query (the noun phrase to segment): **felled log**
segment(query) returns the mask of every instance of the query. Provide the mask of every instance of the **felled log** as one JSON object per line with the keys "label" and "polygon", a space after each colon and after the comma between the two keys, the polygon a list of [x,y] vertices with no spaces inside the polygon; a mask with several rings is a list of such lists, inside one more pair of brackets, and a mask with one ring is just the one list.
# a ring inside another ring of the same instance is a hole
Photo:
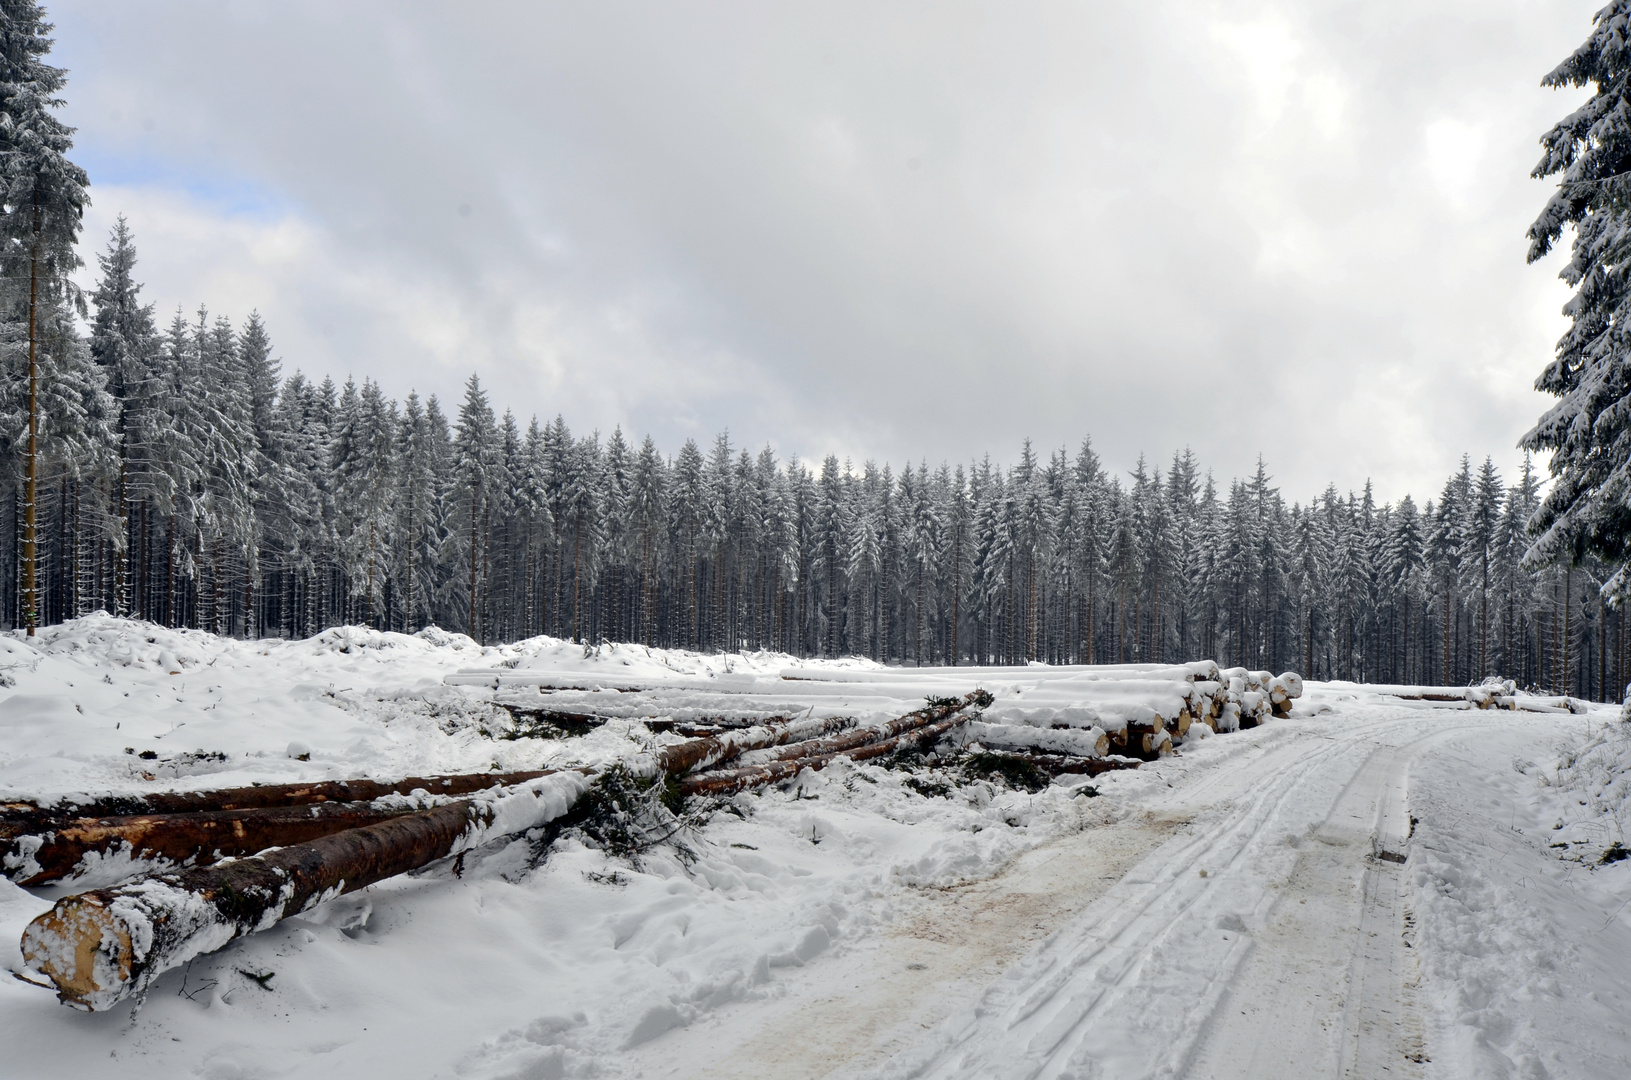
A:
{"label": "felled log", "polygon": [[960,723],[961,717],[933,723],[898,736],[851,749],[818,755],[778,760],[763,765],[705,772],[686,777],[678,783],[683,795],[726,795],[749,788],[773,784],[796,776],[806,768],[817,772],[840,757],[855,761],[864,761],[913,746],[935,741]]}
{"label": "felled log", "polygon": [[409,795],[421,789],[435,795],[461,796],[497,786],[512,786],[550,773],[550,769],[502,773],[481,773],[405,778],[397,782],[360,779],[292,784],[257,785],[209,791],[119,795],[88,799],[66,798],[44,806],[21,800],[0,803],[0,842],[15,829],[34,831],[51,822],[75,819],[306,805],[315,803],[367,801],[391,794]]}
{"label": "felled log", "polygon": [[1002,756],[1019,758],[1051,776],[1070,774],[1094,776],[1110,771],[1138,768],[1144,762],[1124,757],[1084,758],[1065,755],[1003,752]]}
{"label": "felled log", "polygon": [[1172,739],[1161,717],[1156,716],[1151,724],[1128,724],[1127,729],[1127,739],[1124,750],[1128,755],[1150,760],[1172,752]]}
{"label": "felled log", "polygon": [[[339,803],[324,800],[347,792],[378,796],[422,790],[439,795],[463,795],[505,781],[515,783],[551,774],[552,770],[510,774],[480,774],[435,778],[412,778],[393,784],[357,780],[308,785],[278,785],[193,793],[172,793],[130,798],[118,797],[46,810],[30,804],[16,804],[0,823],[0,871],[21,885],[41,884],[65,877],[98,856],[115,855],[205,865],[221,857],[249,855],[267,848],[305,843],[345,829],[369,825],[405,813],[401,808],[377,807],[366,801]],[[736,757],[741,751],[805,739],[843,729],[854,722],[846,719],[822,719],[761,725],[663,748],[655,754],[657,770],[679,775]],[[165,805],[190,806],[226,805],[227,809],[114,815],[84,813],[88,808]],[[241,806],[270,799],[288,799],[291,805]]]}
{"label": "felled log", "polygon": [[243,856],[270,848],[302,844],[343,830],[375,824],[411,812],[411,808],[363,802],[345,803],[332,802],[297,806],[75,819],[56,823],[43,831],[12,836],[0,844],[0,869],[18,885],[31,886],[60,880],[107,858],[162,860],[175,864],[207,865],[221,858]]}
{"label": "felled log", "polygon": [[712,767],[748,751],[792,744],[802,746],[821,736],[853,726],[854,720],[847,718],[824,718],[774,723],[739,729],[660,748],[651,754],[652,764],[645,771],[666,773],[677,776]]}
{"label": "felled log", "polygon": [[542,826],[566,814],[587,788],[589,779],[577,771],[566,771],[329,836],[204,868],[192,868],[64,898],[26,927],[21,949],[28,970],[52,980],[62,1002],[87,1011],[101,1011],[146,988],[158,975],[229,942],[340,895],[480,845],[490,839]]}
{"label": "felled log", "polygon": [[723,795],[792,778],[805,769],[820,770],[839,757],[861,762],[916,745],[930,745],[971,717],[992,699],[982,691],[975,691],[958,702],[936,706],[894,720],[879,728],[861,729],[873,733],[874,741],[852,746],[850,740],[855,733],[799,745],[811,751],[802,756],[791,756],[755,765],[699,773],[679,780],[680,791],[686,795]]}
{"label": "felled log", "polygon": [[[841,734],[784,745],[755,756],[754,767],[768,762],[830,756],[865,748],[896,736],[939,721],[969,708],[983,708],[992,700],[989,694],[977,690],[960,699],[951,699],[890,720],[881,725],[856,728]],[[670,767],[669,773],[678,772]]]}
{"label": "felled log", "polygon": [[[145,988],[160,974],[246,934],[263,929],[326,900],[475,847],[494,838],[525,832],[564,817],[588,788],[591,770],[570,770],[532,777],[515,787],[487,789],[460,801],[429,795],[438,805],[316,839],[205,867],[194,867],[61,899],[26,928],[21,946],[27,969],[52,981],[62,1002],[87,1011],[102,1010]],[[637,773],[679,772],[727,760],[756,741],[768,745],[825,730],[842,721],[822,720],[735,732],[667,747],[624,764]],[[873,734],[909,729],[849,754],[858,757],[887,753],[920,739],[932,741],[966,718],[965,708],[989,703],[990,696],[978,691],[959,702],[935,706],[891,722]],[[776,774],[782,768],[820,767],[837,754],[808,759],[741,771]],[[754,783],[742,776],[729,791]],[[805,738],[802,745],[817,746],[822,740]]]}
{"label": "felled log", "polygon": [[1027,725],[991,723],[970,720],[965,727],[965,737],[994,750],[1011,750],[1028,753],[1053,753],[1074,757],[1093,758],[1106,756],[1110,749],[1110,738],[1101,728],[1067,729],[1038,728]]}

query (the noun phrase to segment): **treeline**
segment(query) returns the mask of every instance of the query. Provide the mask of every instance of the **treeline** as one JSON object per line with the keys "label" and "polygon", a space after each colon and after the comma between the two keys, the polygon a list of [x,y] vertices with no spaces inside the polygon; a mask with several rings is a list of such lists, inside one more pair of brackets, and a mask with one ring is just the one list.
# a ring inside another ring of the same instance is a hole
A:
{"label": "treeline", "polygon": [[[1609,698],[1628,676],[1625,619],[1597,597],[1603,571],[1592,563],[1531,573],[1519,567],[1539,491],[1531,470],[1506,487],[1491,464],[1462,463],[1434,501],[1377,505],[1367,490],[1288,504],[1264,470],[1221,489],[1188,452],[1121,478],[1106,471],[1090,445],[1038,455],[1027,442],[1012,466],[814,463],[736,448],[726,435],[665,457],[650,439],[574,435],[563,422],[497,416],[474,376],[451,416],[436,397],[390,401],[376,384],[282,377],[263,323],[176,313],[161,331],[134,278],[136,251],[122,219],[101,262],[88,339],[59,310],[41,340],[39,615],[44,624],[101,608],[163,623],[247,636],[303,636],[343,622],[410,631],[435,623],[490,642],[546,633],[583,641],[622,640],[709,650],[771,648],[804,655],[858,654],[900,663],[1116,662],[1196,658],[1352,680],[1464,683],[1494,674],[1577,695]],[[12,326],[0,415],[4,500],[5,619],[22,623],[19,335]]]}

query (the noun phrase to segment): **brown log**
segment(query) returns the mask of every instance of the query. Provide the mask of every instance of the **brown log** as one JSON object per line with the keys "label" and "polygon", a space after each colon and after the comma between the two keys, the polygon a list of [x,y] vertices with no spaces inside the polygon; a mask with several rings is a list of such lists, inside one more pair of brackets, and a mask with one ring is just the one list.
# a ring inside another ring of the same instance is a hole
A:
{"label": "brown log", "polygon": [[730,760],[749,750],[768,748],[790,744],[795,747],[811,745],[812,741],[829,732],[841,730],[854,724],[851,718],[824,718],[815,720],[787,721],[729,731],[660,748],[654,754],[657,768],[671,775],[680,776]]}
{"label": "brown log", "polygon": [[434,795],[464,795],[498,786],[510,786],[551,773],[551,769],[502,773],[491,772],[404,778],[396,782],[359,779],[291,784],[272,784],[208,791],[118,795],[86,800],[67,798],[46,806],[18,799],[0,804],[0,840],[7,836],[12,825],[33,832],[53,822],[74,819],[305,805],[316,803],[365,801],[392,794],[408,795],[420,788]]}
{"label": "brown log", "polygon": [[931,744],[959,724],[966,723],[993,701],[990,693],[976,690],[960,700],[940,703],[896,718],[876,728],[862,728],[837,736],[803,742],[777,751],[776,759],[765,764],[700,773],[679,782],[683,795],[724,795],[797,776],[807,768],[825,768],[840,756],[861,763],[909,746]]}
{"label": "brown log", "polygon": [[[462,795],[501,784],[508,785],[550,774],[554,769],[505,774],[477,774],[407,779],[393,783],[353,780],[300,785],[272,785],[204,792],[109,798],[43,809],[30,803],[7,804],[0,816],[0,872],[25,885],[46,883],[70,875],[88,853],[121,851],[128,842],[132,856],[206,864],[218,857],[247,855],[272,847],[302,843],[346,829],[380,822],[402,811],[372,809],[367,802],[329,802],[345,795],[364,800],[421,790],[440,795]],[[810,721],[785,721],[675,744],[656,753],[660,770],[678,775],[731,758],[748,749],[771,746],[840,729],[854,723],[845,717]],[[117,815],[106,812],[111,806],[131,811]]]}
{"label": "brown log", "polygon": [[999,756],[1019,758],[1051,776],[1070,774],[1096,776],[1109,771],[1135,769],[1143,763],[1139,760],[1121,757],[1093,758],[1083,758],[1065,755],[1021,753],[1002,751]]}
{"label": "brown log", "polygon": [[417,868],[500,835],[537,827],[564,816],[588,786],[584,776],[569,770],[502,793],[488,793],[254,856],[176,872],[63,898],[25,929],[21,949],[28,968],[52,980],[63,1003],[89,1011],[101,1010],[144,988],[163,971],[333,897]]}
{"label": "brown log", "polygon": [[[992,700],[985,692],[977,690],[960,699],[950,699],[873,727],[863,727],[837,735],[794,742],[787,740],[770,754],[771,762],[825,760],[846,752],[860,761],[894,749],[896,737],[934,724],[971,708],[982,708]],[[690,771],[709,768],[713,763],[691,743],[662,750],[664,771],[677,776]],[[769,766],[759,765],[735,771],[745,776],[752,775]],[[889,742],[890,749],[859,753]],[[723,742],[737,733],[716,737]],[[971,714],[958,718],[958,724],[970,718]],[[777,745],[766,742],[757,748],[766,748]],[[693,761],[709,761],[697,766]],[[741,787],[728,787],[731,792]],[[704,744],[714,740],[698,740]]]}
{"label": "brown log", "polygon": [[68,877],[100,855],[124,855],[134,859],[162,859],[174,864],[208,865],[220,858],[245,856],[270,848],[301,844],[347,829],[371,825],[408,813],[410,809],[379,807],[371,803],[329,803],[302,806],[72,819],[42,832],[17,835],[0,842],[0,868],[20,886],[38,885]]}
{"label": "brown log", "polygon": [[[520,833],[566,816],[587,788],[586,770],[569,770],[551,775],[534,775],[525,783],[296,844],[205,867],[193,867],[128,884],[63,898],[25,929],[21,948],[28,968],[52,980],[63,1002],[88,1011],[102,1010],[148,986],[160,973],[329,898],[425,865],[498,836]],[[869,757],[937,738],[969,717],[968,707],[990,704],[990,696],[978,690],[961,700],[918,711],[872,731],[891,735],[868,746],[846,751],[852,757]],[[754,729],[662,748],[643,762],[669,772],[713,763],[762,739],[791,738],[804,728],[790,724],[787,730]],[[827,764],[837,753],[733,771],[729,778],[704,773],[680,782],[686,792],[735,790]]]}
{"label": "brown log", "polygon": [[1141,757],[1145,760],[1153,760],[1160,756],[1160,748],[1164,745],[1170,747],[1170,741],[1161,741],[1158,736],[1167,731],[1164,719],[1157,714],[1151,724],[1128,724],[1127,729],[1127,739],[1124,747],[1128,755]]}
{"label": "brown log", "polygon": [[841,756],[853,761],[869,760],[914,745],[930,744],[971,717],[961,715],[923,725],[895,736],[861,746],[800,757],[773,761],[763,765],[705,772],[681,779],[679,786],[683,795],[722,795],[778,782],[796,776],[806,768],[820,770]]}

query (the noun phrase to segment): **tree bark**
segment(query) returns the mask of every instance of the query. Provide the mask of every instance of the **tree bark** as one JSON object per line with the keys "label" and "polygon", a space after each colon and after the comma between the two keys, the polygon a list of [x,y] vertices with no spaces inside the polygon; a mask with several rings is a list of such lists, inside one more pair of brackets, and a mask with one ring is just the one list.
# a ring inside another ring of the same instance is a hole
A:
{"label": "tree bark", "polygon": [[[161,973],[326,900],[504,836],[525,832],[564,817],[587,789],[590,779],[576,770],[536,776],[517,786],[486,791],[476,796],[208,867],[196,867],[64,898],[24,930],[22,950],[27,968],[52,980],[62,1002],[85,1011],[101,1011],[143,990]],[[821,768],[840,755],[863,760],[935,740],[991,702],[990,695],[977,690],[962,699],[938,703],[865,732],[868,744],[838,751],[838,739],[808,739],[793,746],[811,754],[763,766],[690,776],[679,783],[684,794],[724,793],[796,775],[805,768]],[[658,775],[715,764],[746,749],[822,730],[839,721],[821,720],[748,729],[664,748],[635,764],[634,771]],[[236,796],[320,801],[319,785],[237,789]],[[161,799],[223,802],[226,792],[156,797]],[[217,815],[229,831],[254,815]],[[448,792],[456,777],[435,786]],[[18,812],[41,811],[23,803]],[[361,780],[335,786],[369,785]]]}
{"label": "tree bark", "polygon": [[411,808],[389,808],[363,802],[96,818],[90,817],[53,821],[40,831],[25,832],[0,838],[0,867],[17,885],[34,886],[66,878],[81,869],[89,869],[102,857],[167,860],[174,864],[208,865],[220,858],[250,855],[268,848],[301,844],[347,829],[371,825],[411,812]]}
{"label": "tree bark", "polygon": [[679,781],[680,792],[685,795],[723,795],[792,778],[805,769],[820,770],[837,758],[845,757],[853,761],[861,761],[885,755],[908,746],[931,743],[970,718],[966,715],[957,715],[947,719],[922,725],[899,735],[845,750],[790,758],[771,762],[765,765],[706,772]]}
{"label": "tree bark", "polygon": [[27,968],[52,980],[63,1003],[87,1011],[101,1011],[146,988],[159,975],[197,956],[332,898],[472,848],[494,838],[540,827],[565,815],[586,789],[588,780],[576,772],[566,772],[532,781],[522,787],[436,807],[247,858],[158,876],[122,886],[65,897],[26,927],[21,948]]}
{"label": "tree bark", "polygon": [[12,836],[48,828],[76,819],[239,810],[372,800],[390,794],[407,795],[420,788],[434,795],[465,795],[499,786],[511,786],[554,773],[554,769],[505,773],[482,773],[406,778],[395,782],[359,779],[298,784],[264,785],[209,791],[107,797],[83,802],[66,802],[47,806],[21,801],[0,804],[0,844]]}
{"label": "tree bark", "polygon": [[1082,758],[1073,756],[1002,751],[992,752],[992,756],[1015,759],[1026,762],[1049,776],[1066,775],[1079,775],[1096,776],[1108,771],[1136,769],[1144,762],[1128,758]]}
{"label": "tree bark", "polygon": [[787,745],[774,752],[772,762],[730,770],[713,771],[681,779],[680,788],[683,794],[724,794],[770,783],[795,775],[804,768],[820,769],[841,755],[858,761],[884,755],[904,746],[935,739],[977,715],[978,711],[991,703],[990,694],[977,690],[963,698],[934,705],[888,722],[880,727],[859,729],[839,735]]}
{"label": "tree bark", "polygon": [[38,272],[41,214],[37,188],[33,197],[33,243],[30,256],[30,280],[28,310],[28,426],[24,491],[22,612],[27,638],[35,637],[39,619],[38,605],[36,508],[38,473],[38,380],[37,313]]}

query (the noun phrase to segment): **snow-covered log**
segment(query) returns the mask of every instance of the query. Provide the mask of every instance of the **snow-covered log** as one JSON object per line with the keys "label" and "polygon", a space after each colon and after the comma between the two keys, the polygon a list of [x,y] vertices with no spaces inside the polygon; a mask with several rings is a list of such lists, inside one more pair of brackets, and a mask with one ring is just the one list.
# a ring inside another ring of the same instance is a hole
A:
{"label": "snow-covered log", "polygon": [[863,726],[836,735],[743,754],[743,767],[757,767],[777,761],[833,756],[872,746],[893,737],[972,709],[979,710],[990,704],[990,695],[980,691],[975,691],[959,699],[949,699],[880,724]]}
{"label": "snow-covered log", "polygon": [[101,1011],[148,986],[159,974],[328,899],[477,846],[490,839],[542,826],[565,814],[589,786],[588,777],[569,770],[329,836],[311,842],[64,898],[26,927],[21,950],[29,971],[52,981],[62,1002],[87,1011]]}
{"label": "snow-covered log", "polygon": [[375,824],[412,811],[397,798],[371,802],[329,803],[263,808],[77,819],[55,822],[40,831],[19,833],[0,840],[0,870],[19,885],[30,886],[60,880],[114,861],[152,860],[166,867],[205,865],[222,858],[244,856],[270,848],[302,844],[343,830]]}
{"label": "snow-covered log", "polygon": [[[101,1010],[146,987],[160,973],[326,900],[504,836],[542,826],[566,814],[591,783],[584,770],[539,775],[513,787],[489,789],[464,800],[418,792],[412,805],[402,797],[382,799],[372,807],[393,817],[243,858],[233,858],[65,898],[26,928],[21,946],[28,969],[53,981],[63,1002],[90,1011]],[[681,784],[686,793],[738,790],[821,766],[843,753],[857,760],[880,755],[917,741],[936,740],[991,700],[977,690],[961,700],[942,702],[859,732],[820,737],[848,723],[827,718],[748,729],[662,747],[623,765],[639,775],[680,775],[717,765],[749,749],[782,746],[799,755],[792,760],[733,772],[727,779],[709,771],[690,776]],[[197,832],[204,815],[172,815],[166,824],[184,834]],[[322,816],[341,812],[318,804],[284,810]]]}
{"label": "snow-covered log", "polygon": [[1269,688],[1270,705],[1275,717],[1289,717],[1292,701],[1302,696],[1303,688],[1303,681],[1300,674],[1293,672],[1286,672],[1272,679]]}
{"label": "snow-covered log", "polygon": [[[1466,703],[1469,707],[1479,709],[1520,707],[1513,699],[1518,696],[1513,681],[1492,678],[1477,686],[1442,686],[1332,682],[1329,687],[1411,701],[1448,704]],[[1561,698],[1543,698],[1523,694],[1536,702],[1566,700]]]}
{"label": "snow-covered log", "polygon": [[[662,772],[677,776],[710,768],[749,751],[792,744],[802,745],[808,741],[853,727],[855,722],[847,717],[826,719],[798,720],[739,729],[664,747],[652,753],[650,763],[643,771],[650,773]],[[876,729],[863,729],[861,742],[867,741],[867,733]]]}
{"label": "snow-covered log", "polygon": [[1103,730],[1095,727],[1084,730],[1041,728],[1019,724],[988,723],[983,721],[971,721],[962,728],[965,737],[992,749],[1026,751],[1086,758],[1105,757],[1110,751],[1110,738]]}
{"label": "snow-covered log", "polygon": [[74,819],[248,809],[332,802],[361,802],[391,795],[409,795],[421,790],[434,795],[462,796],[494,787],[511,786],[548,774],[551,770],[532,770],[503,773],[489,772],[405,778],[394,782],[362,779],[285,784],[272,784],[191,792],[167,792],[111,795],[107,796],[64,795],[47,802],[12,800],[0,804],[0,842],[14,830],[36,831],[53,823]]}
{"label": "snow-covered log", "polygon": [[1122,757],[1085,758],[1073,756],[1026,752],[1000,751],[1001,756],[1017,758],[1030,764],[1049,776],[1070,775],[1096,776],[1108,771],[1138,769],[1143,762],[1137,759]]}
{"label": "snow-covered log", "polygon": [[[991,697],[977,690],[959,700],[935,705],[875,727],[781,748],[775,759],[731,769],[717,770],[692,775],[680,780],[679,788],[684,795],[720,795],[777,782],[794,777],[807,768],[817,771],[842,756],[854,761],[870,760],[915,745],[931,745],[960,725],[978,716]],[[870,734],[869,741],[858,741],[861,736]]]}

